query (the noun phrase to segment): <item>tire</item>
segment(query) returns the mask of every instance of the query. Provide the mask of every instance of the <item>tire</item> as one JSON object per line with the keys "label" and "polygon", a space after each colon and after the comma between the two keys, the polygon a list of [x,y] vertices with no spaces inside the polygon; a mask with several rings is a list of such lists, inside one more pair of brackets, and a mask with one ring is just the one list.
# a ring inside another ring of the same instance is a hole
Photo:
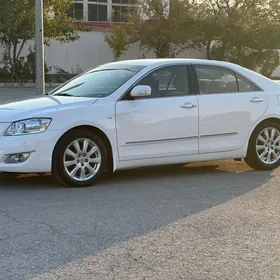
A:
{"label": "tire", "polygon": [[[89,130],[80,129],[78,130],[73,130],[67,133],[60,139],[55,148],[53,156],[53,162],[52,173],[57,182],[63,185],[79,188],[80,187],[87,187],[93,185],[104,175],[107,163],[107,149],[100,137]],[[88,144],[87,149],[83,151],[85,140]],[[80,151],[78,151],[76,147],[80,147]]]}
{"label": "tire", "polygon": [[[251,136],[248,147],[247,155],[245,159],[244,159],[248,166],[254,169],[259,170],[272,170],[280,166],[280,125],[279,123],[272,121],[268,121],[263,123],[256,127]],[[272,141],[272,137],[276,141],[278,142]],[[272,130],[276,131],[275,132],[274,136]],[[263,140],[258,137],[261,135]],[[276,157],[273,152],[273,150],[276,154]]]}

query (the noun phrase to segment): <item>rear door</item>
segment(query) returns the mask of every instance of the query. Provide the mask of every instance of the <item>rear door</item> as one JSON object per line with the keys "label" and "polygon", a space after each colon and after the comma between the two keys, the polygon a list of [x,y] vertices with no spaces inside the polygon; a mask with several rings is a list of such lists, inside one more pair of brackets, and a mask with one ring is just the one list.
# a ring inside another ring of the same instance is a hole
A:
{"label": "rear door", "polygon": [[256,122],[265,112],[267,108],[267,96],[259,87],[244,77],[225,67],[206,65],[195,65],[194,67],[197,77],[200,94],[198,95],[199,105],[199,153],[209,153],[238,150],[244,145],[249,133]]}

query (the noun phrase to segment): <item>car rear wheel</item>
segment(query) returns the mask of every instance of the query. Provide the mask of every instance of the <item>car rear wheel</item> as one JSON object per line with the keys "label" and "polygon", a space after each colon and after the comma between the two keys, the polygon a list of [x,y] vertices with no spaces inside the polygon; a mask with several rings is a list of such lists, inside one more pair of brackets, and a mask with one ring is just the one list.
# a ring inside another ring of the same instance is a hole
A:
{"label": "car rear wheel", "polygon": [[73,130],[63,136],[56,146],[53,157],[53,175],[58,182],[65,185],[75,187],[85,187],[93,185],[95,183],[104,175],[107,162],[107,150],[100,137],[87,130]]}
{"label": "car rear wheel", "polygon": [[280,126],[277,122],[270,121],[259,125],[255,130],[252,135],[250,140],[247,155],[245,161],[249,166],[255,169],[262,170],[271,170],[279,167],[280,163]]}

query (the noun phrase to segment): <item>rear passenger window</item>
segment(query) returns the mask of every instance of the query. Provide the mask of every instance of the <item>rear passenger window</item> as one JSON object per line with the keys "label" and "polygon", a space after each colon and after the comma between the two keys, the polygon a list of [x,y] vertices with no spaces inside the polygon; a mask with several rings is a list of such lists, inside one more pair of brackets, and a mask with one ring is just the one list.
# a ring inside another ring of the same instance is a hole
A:
{"label": "rear passenger window", "polygon": [[197,65],[199,66],[195,66],[197,74],[200,89],[200,93],[204,94],[225,93],[238,92],[238,86],[236,78],[235,73],[228,69],[221,67],[202,65]]}
{"label": "rear passenger window", "polygon": [[251,82],[246,79],[238,74],[236,74],[238,82],[239,87],[239,91],[242,92],[249,92],[260,91],[260,89]]}

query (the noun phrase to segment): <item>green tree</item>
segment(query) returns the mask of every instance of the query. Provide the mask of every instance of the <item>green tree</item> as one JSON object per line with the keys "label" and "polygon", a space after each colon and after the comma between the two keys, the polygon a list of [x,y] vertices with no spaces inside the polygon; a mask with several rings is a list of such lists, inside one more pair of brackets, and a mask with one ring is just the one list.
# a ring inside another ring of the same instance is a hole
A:
{"label": "green tree", "polygon": [[104,39],[108,44],[112,51],[114,56],[114,61],[118,61],[121,56],[128,48],[131,43],[130,39],[129,38],[120,25],[112,25],[106,32],[104,38]]}
{"label": "green tree", "polygon": [[280,48],[280,33],[279,16],[280,6],[275,4],[272,8],[270,0],[261,0],[257,1],[253,0],[207,0],[199,5],[196,16],[198,19],[202,43],[205,45],[208,59],[224,60],[239,64],[253,70],[257,70],[268,76],[279,66],[279,56],[276,50]]}
{"label": "green tree", "polygon": [[126,15],[126,24],[117,26],[117,28],[113,26],[108,31],[109,37],[108,35],[105,39],[115,54],[116,48],[123,52],[126,50],[127,46],[135,42],[139,42],[141,51],[153,51],[157,58],[172,57],[187,48],[193,47],[193,40],[189,40],[194,34],[194,26],[195,22],[192,16],[193,10],[193,5],[190,1],[172,0],[171,5],[169,5],[169,1],[155,0],[142,0],[140,3],[139,13],[130,13]]}
{"label": "green tree", "polygon": [[[28,40],[33,40],[35,37],[35,0],[0,0],[0,43],[4,46],[5,51],[6,64],[14,80],[16,77],[17,66],[24,46]],[[78,38],[74,24],[74,19],[67,15],[67,12],[71,6],[73,1],[71,0],[44,0],[44,29],[45,43],[49,44],[51,39],[59,40],[62,42],[67,42],[76,40]],[[54,18],[50,17],[50,12],[53,12]]]}

